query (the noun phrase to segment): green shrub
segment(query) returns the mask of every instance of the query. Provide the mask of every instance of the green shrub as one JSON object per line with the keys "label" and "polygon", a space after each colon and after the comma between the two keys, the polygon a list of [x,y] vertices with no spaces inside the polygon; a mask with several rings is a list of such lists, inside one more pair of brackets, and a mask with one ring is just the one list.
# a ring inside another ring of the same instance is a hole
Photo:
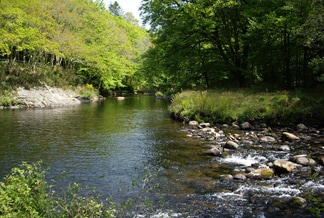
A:
{"label": "green shrub", "polygon": [[0,182],[0,217],[8,218],[15,217],[49,218],[56,217],[64,218],[77,217],[90,217],[97,218],[122,217],[131,216],[134,209],[140,209],[144,207],[152,208],[151,201],[145,197],[145,193],[150,192],[154,187],[151,182],[156,176],[156,174],[149,174],[148,169],[145,169],[145,175],[143,179],[133,181],[132,187],[140,188],[140,192],[135,198],[130,198],[119,204],[109,200],[102,202],[94,190],[87,190],[87,197],[81,194],[83,190],[78,183],[71,183],[66,189],[62,188],[62,192],[58,194],[53,190],[54,186],[48,185],[45,180],[45,175],[46,171],[41,168],[41,161],[31,165],[24,162],[18,167],[12,169],[11,173],[5,177],[3,182]]}
{"label": "green shrub", "polygon": [[82,86],[79,92],[81,96],[81,98],[86,99],[91,99],[97,97],[99,94],[98,90],[95,89],[92,85],[93,84],[86,84],[83,88]]}
{"label": "green shrub", "polygon": [[30,165],[24,162],[23,162],[19,168],[14,168],[10,175],[6,176],[3,182],[0,182],[0,217],[48,217],[53,211],[53,207],[54,203],[48,196],[47,189],[50,188],[44,180],[44,176],[45,172],[41,170],[40,163]]}

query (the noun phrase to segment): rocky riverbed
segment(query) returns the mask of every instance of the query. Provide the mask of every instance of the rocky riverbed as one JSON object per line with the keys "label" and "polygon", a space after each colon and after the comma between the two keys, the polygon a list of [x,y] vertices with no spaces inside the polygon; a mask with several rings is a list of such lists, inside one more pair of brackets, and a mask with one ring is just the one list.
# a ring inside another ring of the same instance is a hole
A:
{"label": "rocky riverbed", "polygon": [[[232,201],[237,203],[239,207],[245,206],[242,213],[251,214],[259,214],[255,217],[263,216],[267,217],[272,216],[286,217],[291,215],[299,217],[324,217],[324,129],[309,127],[303,124],[299,124],[291,127],[279,127],[273,128],[269,127],[265,124],[236,123],[221,125],[219,124],[212,126],[208,123],[199,123],[195,121],[188,122],[187,136],[198,140],[202,144],[201,149],[201,155],[206,155],[215,166],[227,165],[230,172],[218,176],[224,190],[209,199],[216,198],[219,204],[221,199],[224,200],[224,205],[228,205],[226,202]],[[238,181],[240,185],[236,185]]]}

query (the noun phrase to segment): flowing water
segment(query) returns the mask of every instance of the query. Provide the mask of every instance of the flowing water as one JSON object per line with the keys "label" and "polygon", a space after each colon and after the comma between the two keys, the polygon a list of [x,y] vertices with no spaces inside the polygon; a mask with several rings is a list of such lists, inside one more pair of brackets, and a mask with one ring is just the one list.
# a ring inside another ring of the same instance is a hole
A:
{"label": "flowing water", "polygon": [[[202,151],[208,147],[207,143],[187,137],[186,125],[171,120],[167,110],[168,102],[160,100],[147,96],[131,96],[124,100],[108,99],[104,101],[79,106],[44,109],[22,110],[0,110],[0,179],[9,173],[11,168],[16,167],[23,161],[29,162],[43,161],[43,166],[49,170],[45,177],[49,181],[55,180],[56,187],[66,187],[68,183],[76,182],[84,186],[96,187],[96,192],[104,198],[109,197],[118,202],[122,202],[129,198],[134,198],[140,201],[139,195],[151,198],[154,206],[142,207],[133,211],[132,216],[143,217],[255,217],[265,217],[293,215],[297,217],[312,217],[308,214],[293,208],[284,214],[276,208],[269,208],[269,196],[282,197],[300,195],[300,187],[293,183],[289,177],[277,178],[265,181],[245,182],[221,179],[221,175],[228,174],[243,167],[262,162],[263,150],[253,148],[249,154],[235,155],[225,158],[209,157],[202,155]],[[136,179],[140,182],[148,175],[157,175],[151,179],[150,184],[155,187],[151,193],[143,193],[141,186],[130,185]],[[317,186],[321,189],[322,176],[318,182],[304,182],[303,186]],[[284,157],[288,153],[280,152],[273,152],[266,156]]]}

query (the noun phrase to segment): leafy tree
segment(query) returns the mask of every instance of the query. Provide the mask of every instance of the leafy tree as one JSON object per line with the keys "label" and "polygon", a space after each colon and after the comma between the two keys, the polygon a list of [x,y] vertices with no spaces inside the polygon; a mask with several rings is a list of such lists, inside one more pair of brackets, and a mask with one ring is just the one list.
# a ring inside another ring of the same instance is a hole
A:
{"label": "leafy tree", "polygon": [[124,13],[122,9],[116,0],[114,3],[110,3],[109,5],[109,9],[112,14],[112,15],[117,16],[123,16]]}
{"label": "leafy tree", "polygon": [[[310,2],[305,0],[298,1],[284,0],[261,1],[253,0],[248,1],[236,0],[190,0],[182,1],[174,0],[152,1],[144,0],[141,8],[144,21],[150,24],[155,46],[150,50],[157,50],[156,52],[150,51],[146,56],[144,70],[150,74],[150,62],[156,62],[155,68],[159,68],[162,78],[166,75],[174,81],[174,78],[184,88],[190,84],[208,88],[226,84],[237,86],[243,86],[263,83],[278,87],[292,88],[312,84],[320,80],[322,69],[323,46],[321,42],[322,32],[322,24],[316,25],[316,23],[323,19],[323,2],[315,0]],[[311,42],[314,47],[319,46],[315,50],[309,48]],[[164,56],[156,56],[157,53]]]}
{"label": "leafy tree", "polygon": [[[5,80],[14,79],[18,85],[27,85],[25,81],[31,81],[36,84],[40,81],[53,81],[56,86],[58,79],[66,85],[66,81],[71,84],[92,84],[97,88],[103,90],[117,89],[135,84],[134,80],[130,79],[136,73],[139,63],[140,55],[148,49],[150,38],[144,29],[135,24],[135,20],[129,15],[127,19],[123,16],[114,16],[104,6],[102,1],[74,0],[63,1],[59,0],[48,1],[34,0],[29,1],[23,0],[2,0],[0,4],[0,32],[2,36],[0,40],[0,57],[7,60],[6,72],[11,75]],[[120,15],[124,14],[116,1],[114,7]],[[23,67],[18,67],[18,63],[23,63]]]}

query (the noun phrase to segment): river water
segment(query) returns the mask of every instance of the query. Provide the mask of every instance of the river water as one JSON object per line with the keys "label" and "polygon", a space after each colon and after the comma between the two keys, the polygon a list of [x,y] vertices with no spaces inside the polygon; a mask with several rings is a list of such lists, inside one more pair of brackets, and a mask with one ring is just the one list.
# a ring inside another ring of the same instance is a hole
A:
{"label": "river water", "polygon": [[[252,184],[233,181],[220,181],[220,175],[231,173],[236,166],[202,155],[202,144],[191,138],[187,138],[186,125],[171,120],[167,110],[168,102],[156,99],[149,96],[133,96],[120,100],[110,98],[100,102],[76,106],[45,109],[19,110],[0,110],[0,179],[9,173],[11,168],[16,167],[23,161],[29,162],[43,161],[44,168],[49,168],[45,178],[51,183],[54,179],[56,187],[66,187],[69,183],[76,182],[83,186],[95,187],[98,194],[105,198],[110,197],[117,202],[122,202],[130,198],[137,199],[135,204],[141,204],[139,196],[150,198],[154,206],[144,206],[139,209],[132,209],[131,216],[142,216],[187,217],[270,217],[274,215],[278,217],[281,213],[274,209],[270,212],[265,210],[267,203],[262,197],[251,200],[247,195],[247,189],[258,189],[266,186],[270,189],[256,192],[262,196],[280,192],[279,195],[298,195],[299,191],[296,186],[280,185],[284,179],[280,178],[270,183],[258,181]],[[142,192],[142,181],[149,175],[156,175],[150,179],[150,185],[155,188],[150,193]],[[303,217],[313,217],[308,214],[294,213],[293,209],[287,214]],[[254,159],[245,158],[239,165],[247,165],[253,163]],[[131,184],[136,180],[139,186]]]}

